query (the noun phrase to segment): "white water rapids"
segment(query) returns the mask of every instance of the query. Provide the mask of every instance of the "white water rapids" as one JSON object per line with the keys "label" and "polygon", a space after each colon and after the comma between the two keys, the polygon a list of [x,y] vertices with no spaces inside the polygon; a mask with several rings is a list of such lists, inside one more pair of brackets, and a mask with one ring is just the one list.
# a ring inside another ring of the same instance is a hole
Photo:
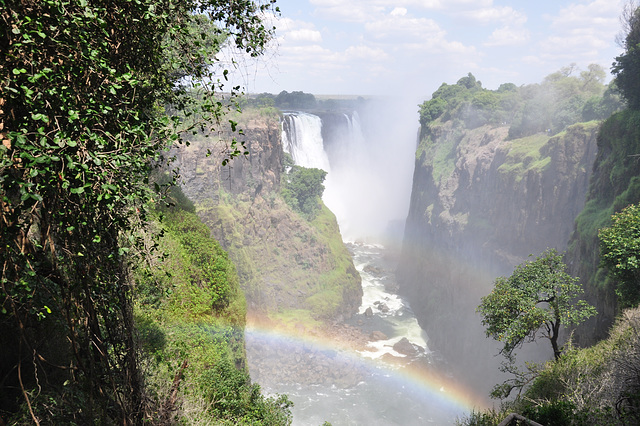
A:
{"label": "white water rapids", "polygon": [[[426,378],[422,373],[444,368],[428,350],[426,333],[421,329],[408,303],[396,294],[395,263],[388,249],[377,242],[389,240],[389,224],[395,220],[402,223],[408,206],[408,192],[400,189],[405,186],[410,190],[415,146],[415,131],[404,135],[408,140],[394,140],[403,136],[374,130],[378,140],[368,139],[364,136],[359,116],[355,113],[345,115],[342,135],[333,147],[332,155],[327,155],[320,117],[304,113],[287,113],[284,118],[283,145],[298,165],[323,169],[328,172],[323,200],[336,216],[343,236],[362,279],[363,297],[359,312],[348,323],[370,338],[365,347],[355,353],[336,349],[328,342],[305,341],[248,330],[246,336],[249,367],[252,378],[268,393],[285,393],[294,402],[293,425],[322,425],[325,420],[334,425],[400,425],[451,424],[457,416],[464,413],[464,408],[457,404],[447,388]],[[293,382],[291,377],[302,377],[308,378],[308,383]],[[286,376],[286,370],[297,371],[297,376]],[[283,374],[273,374],[278,367],[284,370]],[[436,373],[446,379],[444,370]]]}

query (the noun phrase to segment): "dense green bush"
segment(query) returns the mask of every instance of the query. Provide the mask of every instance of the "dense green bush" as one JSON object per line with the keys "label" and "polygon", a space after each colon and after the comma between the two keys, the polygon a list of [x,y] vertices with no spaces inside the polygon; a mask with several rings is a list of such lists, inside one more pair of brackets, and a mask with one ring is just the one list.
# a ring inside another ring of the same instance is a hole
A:
{"label": "dense green bush", "polygon": [[324,191],[324,187],[323,183],[327,174],[324,170],[315,168],[307,168],[293,165],[283,179],[281,193],[286,203],[292,208],[305,216],[308,220],[312,220],[317,214],[320,208],[320,200]]}
{"label": "dense green bush", "polygon": [[637,306],[640,302],[640,205],[631,205],[612,216],[612,226],[600,230],[599,234],[602,264],[619,280],[616,290],[621,308]]}

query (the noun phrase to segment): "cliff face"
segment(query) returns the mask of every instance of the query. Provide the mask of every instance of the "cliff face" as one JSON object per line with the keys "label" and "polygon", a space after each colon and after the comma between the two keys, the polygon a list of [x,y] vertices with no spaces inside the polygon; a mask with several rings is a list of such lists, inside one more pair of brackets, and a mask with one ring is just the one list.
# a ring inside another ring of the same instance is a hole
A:
{"label": "cliff face", "polygon": [[602,124],[597,138],[598,154],[594,164],[585,207],[576,220],[575,232],[571,236],[567,253],[567,262],[570,273],[581,278],[580,282],[585,290],[586,299],[598,309],[598,316],[589,320],[578,329],[575,336],[578,342],[583,345],[589,345],[606,337],[617,313],[617,297],[615,293],[616,283],[600,265],[598,230],[611,224],[611,215],[621,210],[628,205],[640,203],[640,136],[640,111],[626,110],[613,115]]}
{"label": "cliff face", "polygon": [[239,128],[243,129],[243,135],[234,135],[239,140],[244,140],[249,154],[230,161],[226,167],[221,165],[225,149],[231,139],[230,132],[224,132],[218,137],[196,137],[190,144],[173,150],[181,177],[181,185],[186,195],[196,203],[197,212],[236,264],[240,281],[247,298],[249,314],[263,314],[287,320],[297,315],[300,320],[311,319],[332,320],[349,317],[356,312],[361,303],[362,292],[360,278],[342,241],[334,214],[324,207],[314,221],[308,222],[288,207],[280,196],[280,179],[283,166],[283,153],[280,122],[277,114],[262,116],[240,117]]}
{"label": "cliff face", "polygon": [[450,121],[441,124],[438,120],[424,130],[417,151],[411,203],[405,231],[403,255],[398,270],[399,284],[428,335],[431,349],[439,351],[460,370],[471,383],[484,387],[490,385],[482,375],[483,370],[495,371],[496,345],[484,337],[484,329],[475,310],[482,296],[488,294],[496,277],[510,274],[515,266],[525,260],[529,254],[538,255],[549,246],[564,250],[572,230],[575,217],[582,209],[591,169],[596,153],[597,123],[578,123],[552,138],[544,133],[507,142],[508,128],[484,126],[469,130]]}

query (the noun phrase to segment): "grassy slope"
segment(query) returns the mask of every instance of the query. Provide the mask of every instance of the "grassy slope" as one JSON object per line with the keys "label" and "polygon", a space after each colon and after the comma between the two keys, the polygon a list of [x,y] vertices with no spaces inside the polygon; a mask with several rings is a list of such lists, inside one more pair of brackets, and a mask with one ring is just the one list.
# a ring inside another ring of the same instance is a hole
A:
{"label": "grassy slope", "polygon": [[240,197],[222,197],[218,205],[198,205],[198,212],[215,233],[223,234],[231,257],[236,265],[245,291],[250,299],[257,304],[254,308],[276,319],[312,324],[319,320],[333,319],[343,311],[345,301],[357,297],[360,287],[359,276],[341,239],[335,216],[324,206],[314,220],[309,222],[290,209],[278,195],[273,194],[270,200],[241,201]]}

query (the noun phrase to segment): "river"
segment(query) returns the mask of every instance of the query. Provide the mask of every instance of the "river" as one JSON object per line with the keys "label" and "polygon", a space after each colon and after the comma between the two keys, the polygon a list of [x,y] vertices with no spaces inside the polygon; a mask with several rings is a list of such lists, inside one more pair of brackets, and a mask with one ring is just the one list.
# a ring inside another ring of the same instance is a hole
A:
{"label": "river", "polygon": [[248,362],[252,378],[259,383],[267,394],[287,394],[294,403],[293,412],[293,425],[322,425],[326,420],[335,426],[346,425],[444,425],[454,423],[455,419],[468,411],[459,389],[449,385],[452,381],[450,375],[446,373],[446,364],[428,349],[427,337],[417,322],[408,303],[395,293],[394,264],[383,246],[374,244],[348,243],[356,268],[362,276],[363,302],[358,314],[348,321],[349,325],[366,337],[365,346],[355,349],[335,344],[321,336],[289,336],[249,327],[246,334]]}

